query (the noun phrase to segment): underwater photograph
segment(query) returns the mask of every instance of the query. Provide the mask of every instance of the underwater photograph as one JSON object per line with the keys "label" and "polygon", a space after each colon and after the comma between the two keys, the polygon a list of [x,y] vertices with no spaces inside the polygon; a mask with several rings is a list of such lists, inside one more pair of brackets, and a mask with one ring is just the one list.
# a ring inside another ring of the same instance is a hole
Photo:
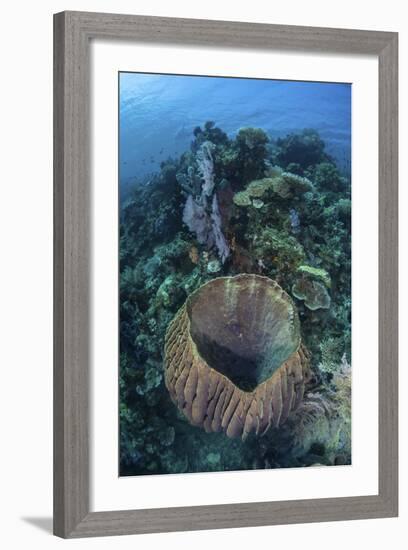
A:
{"label": "underwater photograph", "polygon": [[118,76],[119,141],[119,368],[119,476],[124,476],[351,465],[351,84],[244,78],[120,72]]}

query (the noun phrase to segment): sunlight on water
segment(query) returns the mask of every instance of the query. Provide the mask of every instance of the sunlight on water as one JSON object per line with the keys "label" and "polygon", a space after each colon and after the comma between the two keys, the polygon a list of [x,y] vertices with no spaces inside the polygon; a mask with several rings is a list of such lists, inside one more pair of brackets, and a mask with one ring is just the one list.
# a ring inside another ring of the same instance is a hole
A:
{"label": "sunlight on water", "polygon": [[254,79],[141,74],[135,73],[120,73],[120,171],[121,183],[126,184],[129,178],[142,178],[148,174],[157,171],[161,162],[171,156],[178,156],[188,148],[193,138],[193,128],[211,119],[231,137],[243,126],[261,126],[272,138],[281,137],[289,133],[307,128],[315,128],[325,141],[327,151],[335,157],[338,165],[347,172],[350,166],[351,110],[351,85],[347,84],[261,80]]}

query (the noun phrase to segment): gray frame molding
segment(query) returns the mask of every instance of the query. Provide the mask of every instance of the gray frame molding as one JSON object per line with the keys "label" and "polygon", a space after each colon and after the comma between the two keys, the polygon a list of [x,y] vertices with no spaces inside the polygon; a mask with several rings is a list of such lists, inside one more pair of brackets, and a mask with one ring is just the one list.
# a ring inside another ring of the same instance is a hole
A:
{"label": "gray frame molding", "polygon": [[[80,12],[64,12],[54,15],[54,363],[54,533],[64,538],[267,525],[387,517],[396,516],[398,507],[397,296],[397,261],[398,77],[398,33],[274,25]],[[125,39],[165,44],[175,43],[259,49],[271,49],[350,54],[372,54],[379,58],[379,269],[379,457],[379,494],[370,496],[138,510],[91,512],[89,508],[89,298],[90,294],[89,263],[90,231],[89,148],[89,41],[93,38]]]}

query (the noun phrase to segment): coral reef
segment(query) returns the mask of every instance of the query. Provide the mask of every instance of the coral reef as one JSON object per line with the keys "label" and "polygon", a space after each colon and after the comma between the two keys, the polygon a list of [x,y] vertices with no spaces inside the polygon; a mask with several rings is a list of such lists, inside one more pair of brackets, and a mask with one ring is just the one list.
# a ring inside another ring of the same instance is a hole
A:
{"label": "coral reef", "polygon": [[218,278],[208,282],[193,293],[179,311],[167,330],[165,342],[165,382],[173,401],[194,426],[201,426],[208,432],[224,431],[229,437],[241,437],[244,441],[252,430],[256,435],[265,433],[271,425],[278,427],[285,422],[291,411],[296,409],[303,397],[304,386],[309,377],[308,352],[301,343],[298,316],[291,299],[274,281],[258,275],[238,275],[234,277]]}
{"label": "coral reef", "polygon": [[318,133],[313,129],[305,129],[301,134],[292,133],[285,137],[277,139],[277,149],[275,153],[275,157],[276,163],[286,169],[294,169],[301,174],[310,167],[322,162],[329,160],[329,157],[325,151],[325,145]]}
{"label": "coral reef", "polygon": [[236,137],[236,153],[238,173],[244,183],[252,180],[263,177],[265,172],[267,151],[266,146],[269,141],[267,134],[260,128],[245,127],[240,129]]}
{"label": "coral reef", "polygon": [[250,250],[257,258],[262,260],[263,265],[267,267],[269,266],[274,267],[275,272],[279,273],[279,280],[285,273],[296,271],[298,265],[305,260],[305,252],[302,246],[293,235],[288,234],[287,232],[270,227],[266,227],[253,235],[250,245]]}
{"label": "coral reef", "polygon": [[272,178],[273,182],[273,186],[272,187],[275,193],[279,195],[283,199],[290,198],[298,194],[304,193],[313,189],[312,183],[306,178],[293,173],[287,172],[282,172],[278,177]]}
{"label": "coral reef", "polygon": [[[351,190],[348,175],[341,172],[325,150],[324,142],[313,129],[272,140],[262,129],[243,128],[233,138],[210,121],[192,131],[192,147],[176,158],[168,158],[148,181],[136,181],[121,204],[120,215],[120,474],[126,475],[308,466],[315,464],[349,464],[351,460],[350,433],[351,259]],[[191,295],[207,282],[244,273],[263,276],[273,280],[294,300],[299,317],[302,342],[310,352],[310,375],[305,386],[305,398],[282,426],[271,426],[261,438],[251,430],[243,443],[240,437],[229,438],[222,432],[207,432],[190,424],[185,415],[173,404],[165,383],[166,372],[163,367],[165,334],[172,321]]]}
{"label": "coral reef", "polygon": [[270,175],[268,177],[253,181],[248,185],[244,191],[237,192],[232,199],[237,206],[248,206],[254,203],[259,198],[264,196],[269,191],[275,193],[280,197],[284,199],[290,198],[298,194],[304,193],[313,189],[312,183],[306,178],[287,172],[279,171],[275,166],[273,171],[269,171]]}

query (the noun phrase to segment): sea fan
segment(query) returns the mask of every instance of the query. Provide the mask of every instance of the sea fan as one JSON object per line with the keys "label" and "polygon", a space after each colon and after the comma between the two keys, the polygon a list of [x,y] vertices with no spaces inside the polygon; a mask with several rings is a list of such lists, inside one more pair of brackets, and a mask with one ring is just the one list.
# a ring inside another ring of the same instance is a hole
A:
{"label": "sea fan", "polygon": [[223,264],[230,253],[230,250],[227,242],[221,228],[221,217],[220,213],[216,194],[214,194],[212,204],[212,211],[211,215],[212,225],[212,230],[213,232],[215,245],[218,251],[219,258]]}
{"label": "sea fan", "polygon": [[198,169],[199,173],[204,181],[202,188],[203,194],[207,196],[211,196],[214,188],[215,183],[214,178],[214,164],[212,155],[211,150],[213,146],[211,142],[207,141],[202,144],[201,148],[197,151],[197,159]]}

